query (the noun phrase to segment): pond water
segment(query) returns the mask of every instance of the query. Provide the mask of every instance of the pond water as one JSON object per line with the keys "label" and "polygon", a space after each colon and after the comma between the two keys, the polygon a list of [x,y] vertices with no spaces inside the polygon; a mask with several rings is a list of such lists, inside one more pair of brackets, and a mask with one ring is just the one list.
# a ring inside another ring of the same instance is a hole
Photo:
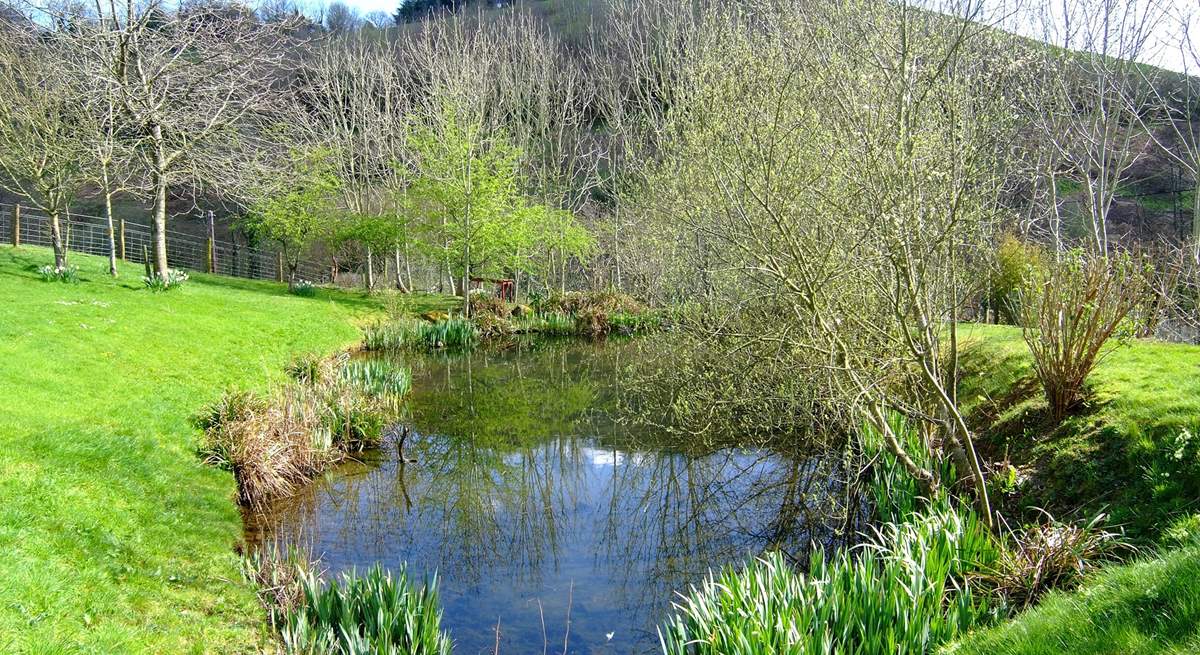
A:
{"label": "pond water", "polygon": [[626,367],[643,359],[639,341],[599,344],[560,341],[451,357],[407,357],[415,377],[404,424],[411,427],[405,453],[417,462],[404,464],[390,447],[332,471],[302,493],[247,521],[251,541],[271,539],[309,547],[331,573],[379,564],[395,569],[405,564],[418,578],[437,572],[444,623],[459,654],[492,653],[499,623],[501,653],[563,653],[591,653],[648,652],[658,648],[655,627],[667,616],[676,593],[702,581],[709,571],[778,548],[802,558],[813,545],[837,546],[849,532],[836,509],[847,505],[833,458],[812,452],[802,455],[777,448],[721,448],[636,419],[622,403]]}

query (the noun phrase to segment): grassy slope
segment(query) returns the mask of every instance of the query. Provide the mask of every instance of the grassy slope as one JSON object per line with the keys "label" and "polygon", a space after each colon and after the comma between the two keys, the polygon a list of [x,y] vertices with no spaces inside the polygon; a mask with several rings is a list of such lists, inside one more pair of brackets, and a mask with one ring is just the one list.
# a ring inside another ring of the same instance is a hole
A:
{"label": "grassy slope", "polygon": [[[1196,457],[1200,441],[1200,346],[1139,340],[1111,351],[1089,378],[1089,400],[1059,427],[1047,423],[1044,403],[1019,329],[1003,326],[969,326],[963,329],[965,382],[962,394],[993,458],[1009,457],[1033,476],[1022,494],[1021,504],[1049,507],[1057,513],[1086,514],[1105,509],[1135,537],[1152,540],[1172,517],[1200,510],[1200,458]],[[1180,452],[1180,438],[1186,429],[1198,436]]]}
{"label": "grassy slope", "polygon": [[[1089,379],[1091,395],[1084,407],[1060,427],[1050,429],[1019,331],[1006,327],[974,326],[967,329],[967,396],[974,405],[974,416],[994,455],[1008,452],[1014,462],[1033,475],[1021,501],[1010,505],[1047,505],[1059,513],[1087,514],[1104,508],[1145,543],[1156,538],[1173,517],[1197,510],[1200,457],[1195,444],[1181,446],[1178,437],[1185,428],[1195,433],[1200,420],[1200,347],[1142,341],[1114,350]],[[1200,652],[1200,546],[1193,545],[1154,556],[1152,546],[1141,561],[1102,570],[1076,592],[1051,594],[1033,609],[1004,624],[972,635],[947,649],[954,653],[987,655],[1191,653]]]}
{"label": "grassy slope", "polygon": [[[358,339],[353,321],[380,310],[377,302],[358,293],[325,292],[309,300],[288,295],[278,284],[196,275],[182,289],[158,295],[142,289],[140,266],[123,266],[119,281],[107,278],[101,258],[75,256],[83,281],[76,285],[41,282],[34,268],[51,260],[47,250],[0,248],[0,510],[0,652],[249,652],[262,637],[261,618],[250,588],[240,580],[234,548],[242,530],[231,475],[202,465],[194,453],[197,434],[189,418],[229,386],[258,387],[279,376],[282,365],[296,352],[333,350]],[[437,300],[421,297],[422,310]]]}

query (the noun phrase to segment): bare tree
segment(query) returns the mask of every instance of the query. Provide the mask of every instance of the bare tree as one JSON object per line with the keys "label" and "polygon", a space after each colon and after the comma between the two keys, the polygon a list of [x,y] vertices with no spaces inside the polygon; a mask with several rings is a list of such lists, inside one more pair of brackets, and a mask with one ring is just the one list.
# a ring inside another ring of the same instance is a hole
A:
{"label": "bare tree", "polygon": [[[342,201],[351,221],[380,221],[390,204],[389,189],[395,190],[394,177],[405,174],[403,165],[409,91],[402,83],[395,45],[356,32],[332,39],[320,45],[300,71],[293,124],[298,141],[319,146],[331,152],[337,176],[341,182]],[[385,237],[375,238],[379,230],[363,230],[357,235],[366,252],[365,278],[368,289],[374,287],[374,255],[380,246],[390,246],[393,240]]]}
{"label": "bare tree", "polygon": [[48,217],[56,269],[67,267],[67,244],[61,225],[61,219],[86,184],[87,176],[83,163],[90,155],[86,133],[90,118],[83,109],[85,100],[81,89],[62,57],[68,52],[53,34],[13,33],[0,42],[0,172],[7,187],[45,212]]}
{"label": "bare tree", "polygon": [[1044,86],[1034,110],[1035,123],[1051,152],[1045,154],[1040,167],[1046,179],[1056,239],[1061,245],[1058,193],[1077,184],[1082,192],[1084,210],[1090,226],[1092,249],[1102,253],[1109,249],[1109,224],[1114,201],[1129,170],[1141,154],[1141,115],[1150,105],[1151,85],[1146,84],[1137,61],[1146,53],[1153,28],[1163,16],[1163,5],[1156,0],[1067,0],[1039,5],[1037,19],[1043,26],[1042,40],[1056,47],[1042,50],[1046,73],[1037,79]]}
{"label": "bare tree", "polygon": [[98,38],[93,39],[95,60],[112,62],[100,71],[105,86],[112,88],[122,120],[137,145],[136,160],[146,175],[153,200],[154,264],[157,275],[165,275],[168,267],[166,243],[167,203],[172,186],[204,169],[207,162],[194,158],[201,145],[236,128],[240,123],[270,110],[280,94],[276,86],[290,33],[286,23],[261,23],[252,13],[232,6],[199,4],[169,12],[159,0],[146,3],[111,0],[97,6]]}

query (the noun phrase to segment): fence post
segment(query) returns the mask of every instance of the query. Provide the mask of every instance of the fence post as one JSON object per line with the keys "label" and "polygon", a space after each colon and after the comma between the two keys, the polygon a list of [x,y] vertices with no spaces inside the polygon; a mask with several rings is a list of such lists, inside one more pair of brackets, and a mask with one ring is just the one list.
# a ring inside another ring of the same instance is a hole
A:
{"label": "fence post", "polygon": [[126,249],[125,226],[125,221],[123,218],[119,220],[119,254],[122,261],[126,261]]}
{"label": "fence post", "polygon": [[215,267],[215,260],[214,253],[215,247],[213,238],[209,237],[206,241],[206,272],[212,274],[216,272]]}
{"label": "fence post", "polygon": [[15,247],[19,247],[20,243],[20,229],[21,207],[20,203],[15,203],[12,212],[12,245]]}
{"label": "fence post", "polygon": [[281,251],[278,255],[278,282],[284,282],[284,259]]}

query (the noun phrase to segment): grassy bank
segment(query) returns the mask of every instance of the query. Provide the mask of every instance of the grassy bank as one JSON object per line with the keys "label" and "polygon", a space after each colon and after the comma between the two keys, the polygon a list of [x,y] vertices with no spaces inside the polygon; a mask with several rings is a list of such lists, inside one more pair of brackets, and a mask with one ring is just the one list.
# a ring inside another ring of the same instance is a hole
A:
{"label": "grassy bank", "polygon": [[1008,457],[1019,472],[1017,486],[1003,501],[1010,516],[1032,507],[1047,507],[1060,516],[1083,517],[1106,510],[1144,549],[1134,562],[1101,570],[1075,592],[1055,592],[1011,621],[974,634],[948,648],[948,653],[990,655],[1191,653],[1200,652],[1200,547],[1185,542],[1162,547],[1154,544],[1174,521],[1198,510],[1200,498],[1200,376],[1200,347],[1139,340],[1114,350],[1089,378],[1088,400],[1061,425],[1050,424],[1019,329],[997,326],[970,326],[963,331],[966,339],[964,398],[970,398],[973,418],[991,458]]}
{"label": "grassy bank", "polygon": [[964,382],[961,394],[991,460],[1007,458],[1017,467],[1020,482],[1004,508],[1010,512],[1031,506],[1046,507],[1058,514],[1083,517],[1105,510],[1136,539],[1149,542],[1178,515],[1200,511],[1200,371],[1200,347],[1145,340],[1134,341],[1113,350],[1088,379],[1088,400],[1060,425],[1052,425],[1019,330],[1010,326],[965,326]]}
{"label": "grassy bank", "polygon": [[[35,268],[51,260],[49,250],[0,248],[0,456],[0,623],[0,653],[245,652],[264,638],[262,617],[251,588],[239,578],[235,548],[241,529],[231,474],[203,465],[195,452],[198,434],[190,419],[228,387],[259,388],[282,377],[285,364],[295,353],[332,350],[358,340],[356,323],[379,312],[377,301],[357,292],[320,291],[314,299],[287,295],[284,285],[195,274],[183,288],[159,295],[143,289],[141,266],[122,266],[120,279],[107,278],[103,258],[74,255],[82,282],[73,284],[42,282]],[[418,297],[410,304],[414,311],[440,309],[445,303],[434,297]]]}

